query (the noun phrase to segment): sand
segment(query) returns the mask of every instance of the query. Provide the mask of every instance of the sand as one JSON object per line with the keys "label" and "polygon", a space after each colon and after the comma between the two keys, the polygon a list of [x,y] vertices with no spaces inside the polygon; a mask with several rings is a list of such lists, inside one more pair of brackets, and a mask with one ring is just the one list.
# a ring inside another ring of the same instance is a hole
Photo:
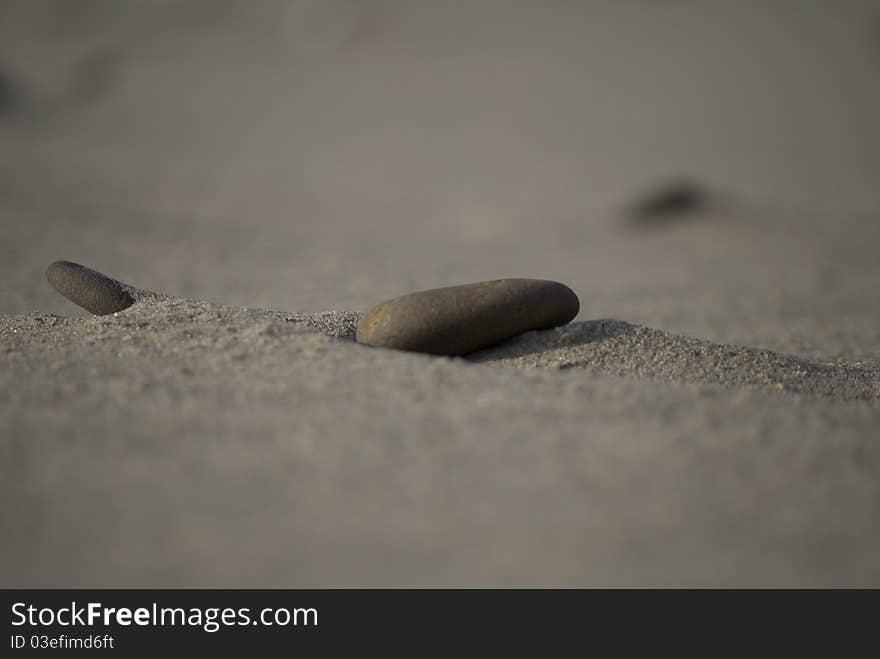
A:
{"label": "sand", "polygon": [[[689,3],[543,4],[479,2],[460,8],[386,0],[353,10],[345,3],[304,33],[277,18],[283,4],[230,4],[204,20],[181,20],[170,3],[137,6],[135,18],[107,3],[59,36],[45,25],[53,3],[17,3],[14,20],[0,22],[0,65],[24,93],[0,109],[0,559],[1,586],[181,586],[880,585],[880,322],[878,66],[874,3],[845,2],[827,10],[742,3],[708,9]],[[536,277],[563,281],[579,294],[582,312],[570,326],[525,335],[461,359],[367,348],[351,340],[360,311],[406,292],[501,277]],[[157,292],[116,315],[92,317],[60,297],[45,280],[44,268],[58,258],[79,262],[140,288]],[[681,178],[699,183],[708,201],[677,217],[631,222],[628,211],[648,191]],[[115,60],[91,94],[72,94],[82,70],[70,62]]]}

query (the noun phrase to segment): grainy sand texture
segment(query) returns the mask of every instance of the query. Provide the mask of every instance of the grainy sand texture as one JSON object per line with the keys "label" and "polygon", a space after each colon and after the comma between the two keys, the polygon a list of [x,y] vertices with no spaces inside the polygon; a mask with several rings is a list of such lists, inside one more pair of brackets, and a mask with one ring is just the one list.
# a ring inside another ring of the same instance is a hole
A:
{"label": "grainy sand texture", "polygon": [[[880,129],[880,4],[876,2],[540,2],[488,0],[448,3],[393,0],[184,3],[94,2],[72,11],[61,1],[5,2],[0,19],[0,535],[0,587],[613,586],[880,586]],[[353,341],[359,315],[382,301],[414,291],[505,277],[535,277],[563,282],[579,294],[581,312],[568,326],[530,332],[464,357],[452,358],[372,348]],[[93,317],[60,296],[46,281],[45,268],[58,259],[74,260],[147,292],[119,313]]]}

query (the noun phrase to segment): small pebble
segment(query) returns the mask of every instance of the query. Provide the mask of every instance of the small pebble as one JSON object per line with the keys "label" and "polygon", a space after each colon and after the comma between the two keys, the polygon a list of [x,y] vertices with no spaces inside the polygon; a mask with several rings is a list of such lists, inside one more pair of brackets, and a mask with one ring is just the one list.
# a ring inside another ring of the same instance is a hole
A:
{"label": "small pebble", "polygon": [[79,306],[96,315],[106,315],[121,311],[132,305],[135,301],[128,286],[87,267],[68,261],[56,261],[47,268],[46,275],[49,282],[62,295]]}
{"label": "small pebble", "polygon": [[503,279],[411,293],[380,304],[361,317],[355,339],[360,343],[372,346],[440,355],[463,355],[489,346],[527,331],[550,328],[570,322],[579,312],[579,300],[571,289],[558,282],[534,279]]}
{"label": "small pebble", "polygon": [[697,183],[685,179],[668,183],[651,191],[633,205],[629,210],[629,215],[634,220],[647,223],[681,217],[707,208],[709,204],[709,194],[707,190]]}

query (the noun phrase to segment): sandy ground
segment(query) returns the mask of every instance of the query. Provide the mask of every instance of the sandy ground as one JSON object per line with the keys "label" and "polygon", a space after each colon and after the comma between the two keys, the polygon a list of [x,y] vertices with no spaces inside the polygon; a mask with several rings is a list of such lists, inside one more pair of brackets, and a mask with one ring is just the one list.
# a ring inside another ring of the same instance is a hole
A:
{"label": "sandy ground", "polygon": [[[61,2],[6,2],[0,26],[0,480],[0,586],[880,585],[880,188],[880,3],[647,3],[333,1],[329,2],[96,3],[76,16],[59,16]],[[579,292],[582,314],[569,327],[528,334],[462,360],[364,348],[350,341],[358,311],[409,291],[507,276],[557,279]],[[56,258],[76,261],[161,294],[113,316],[91,317],[51,290],[43,271]],[[670,219],[634,221],[625,211],[647,191],[682,176],[704,187],[705,204]]]}

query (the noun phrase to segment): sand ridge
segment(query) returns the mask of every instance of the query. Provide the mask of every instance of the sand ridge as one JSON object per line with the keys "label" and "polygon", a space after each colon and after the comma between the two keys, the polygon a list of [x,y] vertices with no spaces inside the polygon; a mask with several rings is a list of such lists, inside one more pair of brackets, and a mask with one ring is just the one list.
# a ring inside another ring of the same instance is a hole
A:
{"label": "sand ridge", "polygon": [[[880,401],[880,365],[868,362],[822,362],[750,347],[715,343],[616,320],[605,319],[576,322],[549,330],[532,331],[467,356],[469,363],[499,367],[598,372],[620,376],[674,382],[760,388],[773,392],[819,396],[840,400]],[[353,311],[287,312],[231,306],[159,294],[128,287],[137,293],[137,302],[127,310],[103,317],[76,319],[38,313],[0,316],[0,332],[6,357],[39,350],[47,345],[115,339],[134,345],[150,344],[157,349],[173,350],[197,336],[209,343],[216,352],[234,348],[244,356],[248,349],[271,348],[266,339],[306,328],[337,339],[353,340],[361,313]]]}
{"label": "sand ridge", "polygon": [[793,393],[820,395],[832,398],[874,400],[880,398],[880,365],[869,363],[825,363],[757,348],[715,343],[616,320],[605,319],[575,323],[543,332],[531,332],[510,340],[506,344],[481,351],[469,357],[477,363],[524,368],[583,369],[625,376],[694,383],[717,383],[729,386],[752,386]]}

